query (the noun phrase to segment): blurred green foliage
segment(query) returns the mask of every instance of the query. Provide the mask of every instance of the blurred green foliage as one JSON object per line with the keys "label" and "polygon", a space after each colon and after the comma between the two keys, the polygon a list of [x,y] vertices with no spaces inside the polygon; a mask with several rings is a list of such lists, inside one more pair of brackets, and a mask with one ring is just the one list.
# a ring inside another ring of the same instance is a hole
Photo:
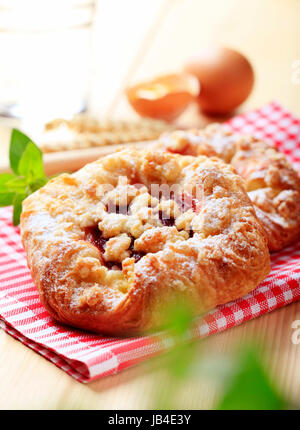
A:
{"label": "blurred green foliage", "polygon": [[217,408],[225,410],[239,409],[268,410],[279,410],[287,408],[287,403],[280,394],[266,371],[260,358],[253,345],[248,345],[236,358],[236,363],[235,370],[228,380],[223,397]]}
{"label": "blurred green foliage", "polygon": [[168,327],[167,333],[174,348],[166,354],[166,369],[169,376],[168,381],[168,387],[164,387],[164,396],[160,393],[157,398],[155,408],[160,409],[176,409],[176,396],[184,384],[188,383],[188,376],[192,375],[201,381],[201,375],[217,378],[221,385],[220,389],[222,393],[221,397],[215,409],[230,410],[278,410],[291,408],[288,402],[280,392],[266,369],[263,354],[259,353],[259,347],[252,341],[239,346],[239,351],[234,351],[228,356],[215,356],[209,361],[201,349],[201,343],[191,340],[191,332],[194,319],[191,311],[192,307],[181,304],[169,308],[167,313]]}

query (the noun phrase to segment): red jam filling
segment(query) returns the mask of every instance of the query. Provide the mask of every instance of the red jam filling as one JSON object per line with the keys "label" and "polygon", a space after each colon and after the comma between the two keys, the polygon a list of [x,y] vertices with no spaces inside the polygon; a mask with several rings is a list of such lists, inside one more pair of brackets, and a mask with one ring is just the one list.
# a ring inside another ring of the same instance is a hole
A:
{"label": "red jam filling", "polygon": [[[100,252],[103,265],[110,269],[117,269],[122,270],[122,264],[118,262],[105,261],[103,256],[105,252],[106,242],[110,239],[105,239],[102,234],[97,225],[85,228],[85,240],[95,246]],[[200,202],[191,195],[187,193],[183,193],[180,195],[173,194],[172,197],[178,204],[182,212],[192,209],[195,213],[199,213],[200,209]],[[108,213],[114,213],[128,215],[130,212],[130,205],[118,205],[113,207],[107,204],[107,209]],[[170,227],[175,225],[175,220],[173,217],[169,217],[164,211],[159,211],[159,219],[164,226]],[[129,248],[130,256],[137,262],[146,254],[142,252],[138,252],[134,250],[134,239],[132,236],[131,240],[131,244]],[[188,236],[193,237],[193,231],[191,228]]]}
{"label": "red jam filling", "polygon": [[[87,227],[85,230],[85,240],[92,244],[100,251],[101,256],[103,265],[110,269],[122,270],[122,265],[120,262],[106,261],[103,256],[105,249],[106,242],[110,239],[106,239],[102,236],[102,232],[98,228],[98,226],[94,226],[92,227]],[[136,262],[140,260],[145,254],[145,253],[134,251],[134,239],[132,238],[130,247],[129,249],[130,253],[130,257],[134,258]]]}

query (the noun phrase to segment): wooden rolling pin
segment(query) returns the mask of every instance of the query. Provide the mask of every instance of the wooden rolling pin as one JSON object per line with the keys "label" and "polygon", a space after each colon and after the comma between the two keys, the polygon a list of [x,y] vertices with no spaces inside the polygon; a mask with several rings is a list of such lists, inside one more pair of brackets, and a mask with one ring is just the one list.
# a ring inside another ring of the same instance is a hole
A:
{"label": "wooden rolling pin", "polygon": [[[62,172],[73,172],[79,169],[85,165],[101,157],[115,152],[118,150],[131,146],[139,148],[145,148],[150,146],[154,141],[146,141],[144,142],[138,142],[104,146],[102,147],[94,147],[90,148],[50,153],[48,153],[43,155],[44,166],[46,175],[50,176]],[[10,170],[9,166],[0,167],[0,173],[9,172]]]}

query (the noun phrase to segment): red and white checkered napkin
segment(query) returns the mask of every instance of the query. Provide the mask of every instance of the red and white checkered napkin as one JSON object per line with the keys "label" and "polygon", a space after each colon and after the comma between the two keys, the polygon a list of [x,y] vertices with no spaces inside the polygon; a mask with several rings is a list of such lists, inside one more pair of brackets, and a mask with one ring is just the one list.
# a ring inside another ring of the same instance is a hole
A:
{"label": "red and white checkered napkin", "polygon": [[[26,264],[25,256],[20,239],[19,229],[11,225],[11,208],[0,209],[0,308],[1,326],[10,334],[51,361],[80,382],[87,382],[103,376],[115,373],[170,347],[171,340],[167,333],[159,333],[155,336],[148,336],[125,339],[104,337],[65,327],[53,321],[42,305]],[[297,300],[300,298],[300,242],[272,256],[272,272],[254,291],[243,298],[222,306],[206,315],[203,319],[198,321],[191,333],[191,337],[201,337],[227,329]],[[276,103],[272,103],[260,109],[234,118],[228,123],[234,130],[254,134],[275,144],[300,168],[300,120]]]}

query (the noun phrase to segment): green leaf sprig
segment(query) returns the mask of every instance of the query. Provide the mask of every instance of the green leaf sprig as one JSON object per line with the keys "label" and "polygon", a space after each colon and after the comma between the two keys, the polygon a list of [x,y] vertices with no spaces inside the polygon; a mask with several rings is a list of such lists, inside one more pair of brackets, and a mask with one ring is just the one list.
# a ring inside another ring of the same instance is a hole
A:
{"label": "green leaf sprig", "polygon": [[25,198],[46,184],[49,181],[45,174],[43,165],[42,152],[30,138],[17,129],[13,129],[11,135],[9,153],[10,166],[13,173],[6,173],[0,174],[0,207],[13,205],[13,224],[18,225],[20,221],[20,217],[22,209],[22,203]]}

